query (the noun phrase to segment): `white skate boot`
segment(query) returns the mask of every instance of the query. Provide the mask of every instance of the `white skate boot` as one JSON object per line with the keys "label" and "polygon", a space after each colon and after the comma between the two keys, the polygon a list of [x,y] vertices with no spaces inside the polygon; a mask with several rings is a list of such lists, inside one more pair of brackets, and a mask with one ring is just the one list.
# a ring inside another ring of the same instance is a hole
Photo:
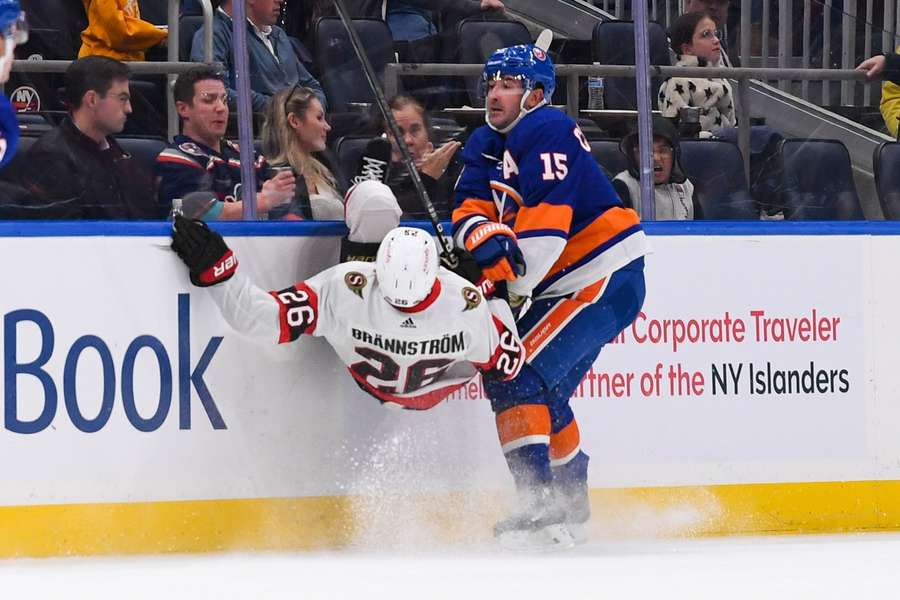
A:
{"label": "white skate boot", "polygon": [[530,499],[526,502],[523,510],[497,523],[494,527],[494,534],[501,546],[509,550],[524,551],[550,551],[567,549],[575,546],[575,540],[566,523],[566,514],[554,500],[552,492],[549,487],[544,487],[532,494]]}

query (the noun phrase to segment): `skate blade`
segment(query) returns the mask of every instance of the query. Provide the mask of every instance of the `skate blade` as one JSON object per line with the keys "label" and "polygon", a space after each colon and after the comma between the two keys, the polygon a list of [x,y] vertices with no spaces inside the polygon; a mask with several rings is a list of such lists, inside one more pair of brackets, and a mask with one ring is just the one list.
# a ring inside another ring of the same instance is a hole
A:
{"label": "skate blade", "polygon": [[570,549],[575,546],[576,542],[574,537],[565,524],[552,524],[541,529],[532,531],[520,530],[507,531],[496,536],[500,546],[507,550],[519,552],[552,552]]}
{"label": "skate blade", "polygon": [[589,522],[584,522],[582,523],[567,523],[567,527],[573,539],[575,545],[580,545],[586,543],[589,538]]}

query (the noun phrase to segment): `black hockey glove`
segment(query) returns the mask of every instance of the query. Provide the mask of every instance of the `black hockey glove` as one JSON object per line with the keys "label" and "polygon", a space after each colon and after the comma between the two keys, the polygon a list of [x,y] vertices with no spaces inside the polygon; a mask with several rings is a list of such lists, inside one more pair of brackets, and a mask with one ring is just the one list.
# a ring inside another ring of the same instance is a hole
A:
{"label": "black hockey glove", "polygon": [[473,256],[468,252],[460,248],[454,248],[451,257],[444,253],[441,254],[441,264],[446,268],[474,284],[479,288],[483,296],[487,298],[495,296],[497,292],[495,283],[485,277],[480,267]]}
{"label": "black hockey glove", "polygon": [[237,259],[225,243],[221,235],[209,228],[203,221],[188,219],[180,215],[175,218],[172,234],[172,248],[189,268],[191,282],[196,286],[207,287],[226,281],[233,276],[238,265]]}

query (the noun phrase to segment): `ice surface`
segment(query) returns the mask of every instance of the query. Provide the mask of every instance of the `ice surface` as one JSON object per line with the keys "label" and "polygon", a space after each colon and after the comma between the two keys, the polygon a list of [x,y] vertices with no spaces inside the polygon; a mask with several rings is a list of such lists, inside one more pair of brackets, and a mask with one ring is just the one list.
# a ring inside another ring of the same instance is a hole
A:
{"label": "ice surface", "polygon": [[437,600],[588,598],[669,599],[849,599],[896,598],[900,593],[900,534],[869,534],[836,536],[793,536],[691,540],[596,540],[567,552],[545,555],[509,554],[481,544],[465,552],[459,548],[409,552],[349,552],[330,554],[227,554],[221,555],[102,558],[24,559],[0,561],[0,592],[4,598],[129,599],[209,599],[251,598]]}

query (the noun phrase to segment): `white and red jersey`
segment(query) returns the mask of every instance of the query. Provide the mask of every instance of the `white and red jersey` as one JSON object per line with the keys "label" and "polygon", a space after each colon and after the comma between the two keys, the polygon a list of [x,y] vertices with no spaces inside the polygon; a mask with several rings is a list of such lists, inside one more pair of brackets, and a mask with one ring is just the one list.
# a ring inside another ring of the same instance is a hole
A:
{"label": "white and red jersey", "polygon": [[516,376],[524,362],[524,352],[509,308],[503,300],[486,300],[478,289],[460,276],[441,268],[432,292],[421,304],[409,309],[396,308],[386,301],[379,290],[373,263],[347,262],[330,268],[307,280],[281,291],[265,292],[238,271],[231,280],[209,288],[225,319],[238,331],[256,340],[271,343],[288,343],[305,334],[323,337],[331,344],[360,387],[381,401],[404,408],[422,410],[433,407],[469,380],[479,370],[490,376],[505,380]]}

